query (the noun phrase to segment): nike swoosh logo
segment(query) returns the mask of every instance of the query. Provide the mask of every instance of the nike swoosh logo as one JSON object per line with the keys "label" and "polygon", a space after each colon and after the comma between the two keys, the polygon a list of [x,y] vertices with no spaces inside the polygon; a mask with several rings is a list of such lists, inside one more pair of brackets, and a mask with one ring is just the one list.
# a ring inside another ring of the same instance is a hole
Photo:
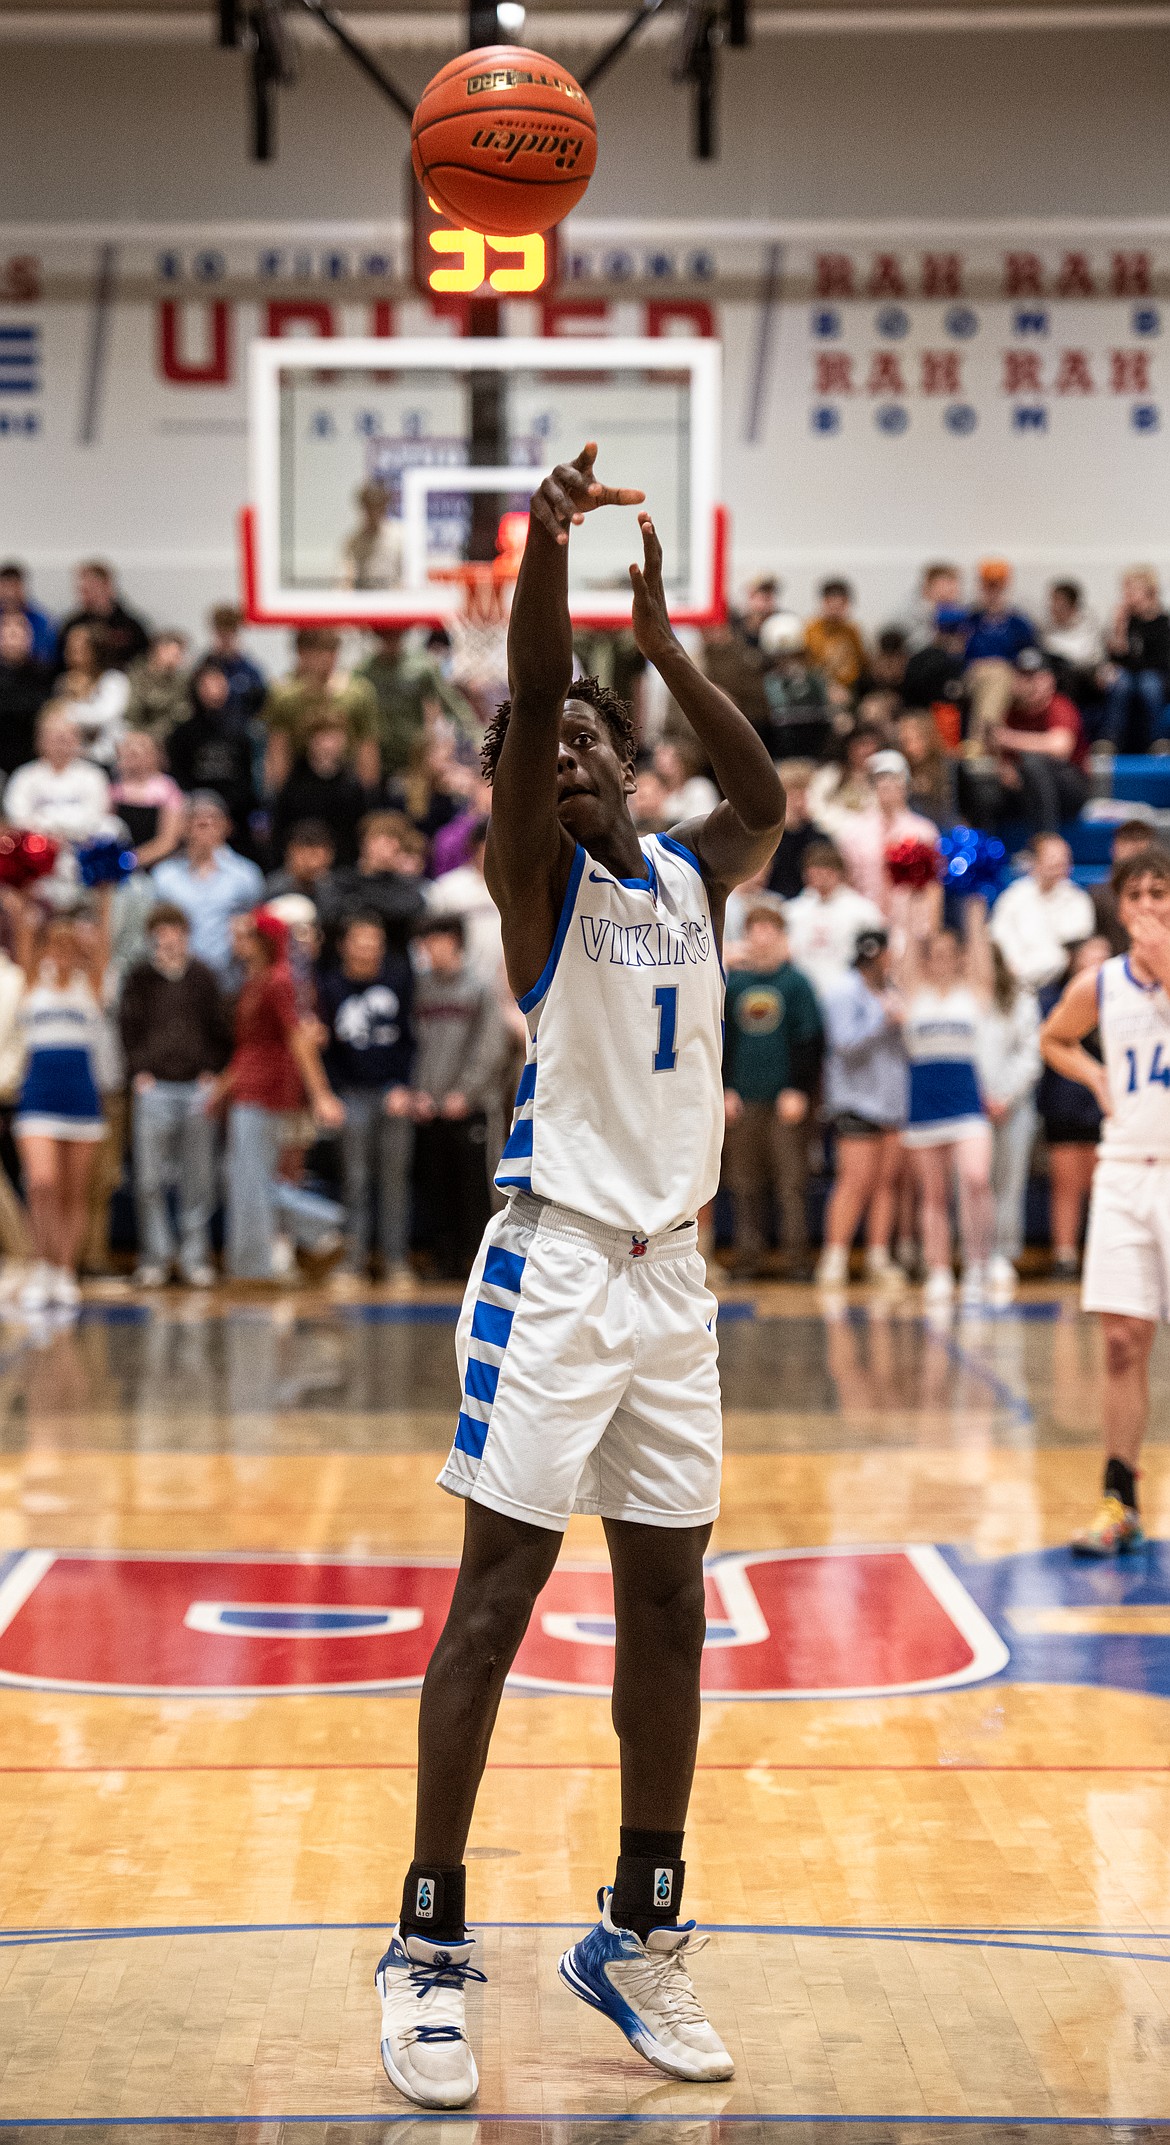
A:
{"label": "nike swoosh logo", "polygon": [[605,884],[610,884],[614,883],[608,875],[590,872],[589,877],[590,883]]}

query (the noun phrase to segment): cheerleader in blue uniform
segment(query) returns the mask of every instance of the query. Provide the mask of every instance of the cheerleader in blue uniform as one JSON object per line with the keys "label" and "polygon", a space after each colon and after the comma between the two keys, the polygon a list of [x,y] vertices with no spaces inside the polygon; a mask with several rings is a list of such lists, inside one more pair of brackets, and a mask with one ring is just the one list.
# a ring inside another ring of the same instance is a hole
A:
{"label": "cheerleader in blue uniform", "polygon": [[963,938],[940,927],[941,889],[932,885],[905,905],[906,936],[898,970],[904,1006],[902,1033],[910,1068],[910,1112],[901,1138],[912,1157],[920,1193],[923,1249],[927,1270],[925,1303],[938,1307],[948,1304],[954,1291],[950,1212],[952,1186],[957,1191],[965,1303],[973,1309],[983,1302],[993,1238],[994,1210],[991,1189],[992,1138],[979,1082],[978,1065],[981,1032],[992,1004],[994,980],[984,901],[976,895],[964,901]]}
{"label": "cheerleader in blue uniform", "polygon": [[109,956],[111,887],[106,886],[96,896],[96,931],[88,925],[92,911],[80,906],[41,917],[29,896],[9,889],[3,903],[12,920],[16,955],[28,982],[21,1013],[27,1048],[27,1066],[14,1124],[37,1262],[20,1297],[21,1308],[35,1312],[52,1307],[75,1308],[80,1299],[75,1269],[87,1227],[87,1201],[97,1150],[107,1133],[93,1064],[102,1024],[101,995]]}

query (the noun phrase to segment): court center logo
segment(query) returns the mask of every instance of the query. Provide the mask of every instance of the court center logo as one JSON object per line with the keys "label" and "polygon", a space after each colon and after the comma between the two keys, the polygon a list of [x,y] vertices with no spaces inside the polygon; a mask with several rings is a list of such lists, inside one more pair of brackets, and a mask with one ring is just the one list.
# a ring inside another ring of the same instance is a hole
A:
{"label": "court center logo", "polygon": [[[1170,1699],[1170,1542],[1155,1541],[1114,1565],[1089,1568],[1059,1548],[981,1561],[953,1548],[916,1544],[752,1552],[713,1557],[707,1565],[703,1688],[708,1701],[828,1699],[926,1694],[1000,1678],[1034,1684],[1101,1685]],[[447,1614],[456,1568],[447,1561],[140,1552],[130,1554],[38,1549],[0,1554],[0,1685],[180,1697],[417,1689]],[[526,1690],[609,1695],[615,1630],[609,1570],[559,1566],[538,1601],[510,1681]]]}

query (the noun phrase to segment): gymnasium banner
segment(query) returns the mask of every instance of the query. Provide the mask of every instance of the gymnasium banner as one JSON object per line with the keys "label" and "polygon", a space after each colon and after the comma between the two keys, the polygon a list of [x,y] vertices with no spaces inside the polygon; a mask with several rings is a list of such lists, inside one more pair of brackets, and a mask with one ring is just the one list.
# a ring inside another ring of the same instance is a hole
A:
{"label": "gymnasium banner", "polygon": [[[790,230],[780,225],[604,225],[573,217],[565,228],[561,292],[551,302],[507,301],[505,333],[717,334],[724,344],[723,493],[732,515],[735,578],[777,567],[800,606],[826,570],[849,573],[870,624],[903,605],[924,558],[1004,553],[1018,563],[1020,597],[1037,603],[1051,573],[1073,572],[1103,609],[1126,562],[1140,558],[1170,568],[1162,505],[1169,477],[1164,327],[1170,295],[1170,227]],[[194,626],[207,604],[237,589],[235,518],[246,494],[246,351],[256,335],[410,335],[460,332],[458,311],[437,315],[410,288],[406,233],[395,225],[304,229],[237,225],[203,230],[0,228],[0,549],[29,560],[45,601],[64,602],[70,562],[94,551],[117,561],[128,591],[152,616]]]}

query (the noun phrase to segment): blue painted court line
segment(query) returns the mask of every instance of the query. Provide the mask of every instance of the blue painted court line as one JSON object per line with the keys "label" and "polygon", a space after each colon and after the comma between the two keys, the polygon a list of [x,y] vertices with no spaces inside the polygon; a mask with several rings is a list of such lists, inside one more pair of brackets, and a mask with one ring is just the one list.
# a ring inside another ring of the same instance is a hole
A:
{"label": "blue painted court line", "polygon": [[[938,1929],[902,1926],[704,1924],[704,1933],[916,1944],[1119,1959],[1131,1963],[1170,1963],[1170,1952],[1134,1948],[1170,1941],[1165,1932],[1003,1930],[999,1929]],[[68,1943],[142,1940],[146,1938],[383,1930],[388,1923],[343,1921],[264,1924],[129,1926],[107,1928],[6,1931],[0,1937],[0,1949]],[[543,1922],[511,1921],[471,1923],[472,1929],[583,1930],[591,1925],[578,1919]]]}

